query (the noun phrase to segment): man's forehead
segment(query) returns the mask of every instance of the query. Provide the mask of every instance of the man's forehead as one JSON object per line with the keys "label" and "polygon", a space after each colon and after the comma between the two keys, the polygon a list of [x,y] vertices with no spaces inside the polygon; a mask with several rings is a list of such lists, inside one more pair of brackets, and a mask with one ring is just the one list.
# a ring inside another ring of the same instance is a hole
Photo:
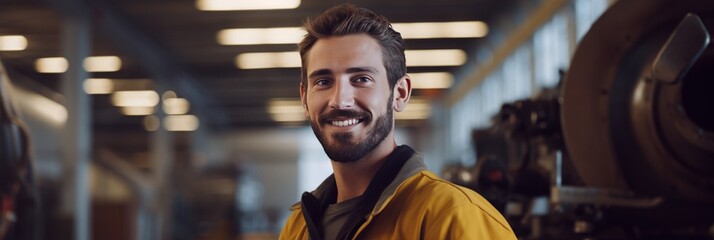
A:
{"label": "man's forehead", "polygon": [[311,73],[317,71],[322,71],[322,69],[328,69],[332,71],[344,71],[355,68],[372,68],[378,72],[384,71],[382,49],[375,39],[365,34],[353,34],[355,35],[337,36],[319,39],[313,46],[306,56],[307,72],[309,77]]}

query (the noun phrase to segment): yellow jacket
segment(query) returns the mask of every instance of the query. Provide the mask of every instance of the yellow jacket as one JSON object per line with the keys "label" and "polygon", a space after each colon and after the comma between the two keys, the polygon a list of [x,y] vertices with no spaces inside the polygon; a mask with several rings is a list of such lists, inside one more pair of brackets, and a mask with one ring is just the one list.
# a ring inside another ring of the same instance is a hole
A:
{"label": "yellow jacket", "polygon": [[[486,200],[477,193],[469,189],[447,182],[426,169],[419,154],[413,154],[401,169],[396,177],[381,194],[378,201],[369,215],[356,232],[353,239],[495,239],[499,240],[516,239],[515,235],[507,222],[499,212]],[[296,203],[291,209],[292,213],[281,233],[280,239],[309,239],[309,236],[301,205]],[[320,194],[321,185],[313,194]]]}

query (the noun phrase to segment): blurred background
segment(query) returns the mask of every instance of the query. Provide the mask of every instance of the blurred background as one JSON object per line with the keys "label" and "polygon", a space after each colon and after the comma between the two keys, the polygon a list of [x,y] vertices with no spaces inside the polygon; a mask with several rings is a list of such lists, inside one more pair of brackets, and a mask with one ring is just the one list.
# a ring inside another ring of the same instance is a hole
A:
{"label": "blurred background", "polygon": [[[300,61],[296,45],[304,33],[300,26],[306,18],[345,1],[293,0],[0,0],[0,60],[2,64],[3,141],[2,178],[3,216],[0,234],[8,239],[276,239],[292,205],[303,191],[314,189],[333,169],[304,117],[299,99]],[[477,190],[503,212],[521,239],[574,239],[598,236],[608,239],[635,239],[657,236],[692,236],[710,239],[714,234],[712,215],[702,216],[683,210],[682,205],[694,206],[703,213],[711,212],[714,169],[712,113],[714,100],[703,89],[712,89],[711,72],[704,64],[714,64],[706,28],[677,27],[688,12],[697,12],[706,26],[711,22],[713,5],[704,1],[670,1],[616,0],[463,0],[425,1],[405,0],[349,0],[387,17],[406,40],[408,71],[413,80],[414,94],[405,112],[397,113],[396,136],[398,144],[408,144],[423,154],[428,167],[446,179]],[[659,218],[672,211],[688,214],[686,224],[657,232],[666,223],[639,223],[640,219]],[[641,77],[660,54],[672,66],[652,78]],[[676,115],[666,111],[677,106],[683,114],[673,122],[685,126],[671,131],[657,125]],[[690,68],[701,77],[681,82]],[[621,215],[634,220],[629,224],[612,220]],[[673,100],[659,105],[650,103],[652,98]],[[670,152],[674,160],[653,158]],[[652,79],[671,82],[665,86],[652,83]],[[649,144],[646,139],[674,139]],[[641,159],[634,163],[622,163],[628,159]]]}

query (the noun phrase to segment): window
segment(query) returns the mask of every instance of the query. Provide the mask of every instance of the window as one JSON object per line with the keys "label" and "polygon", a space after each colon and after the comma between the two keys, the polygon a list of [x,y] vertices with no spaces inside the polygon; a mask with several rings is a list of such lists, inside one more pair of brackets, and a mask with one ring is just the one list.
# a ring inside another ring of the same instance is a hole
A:
{"label": "window", "polygon": [[578,42],[584,36],[591,26],[603,13],[607,9],[608,5],[608,0],[576,0],[575,3],[575,10],[576,32],[576,38]]}
{"label": "window", "polygon": [[533,41],[534,53],[534,58],[533,58],[535,70],[536,86],[540,88],[547,87],[552,87],[558,84],[559,78],[559,69],[567,69],[570,60],[567,22],[567,18],[562,12],[554,16],[552,20],[547,23],[539,30],[535,33]]}

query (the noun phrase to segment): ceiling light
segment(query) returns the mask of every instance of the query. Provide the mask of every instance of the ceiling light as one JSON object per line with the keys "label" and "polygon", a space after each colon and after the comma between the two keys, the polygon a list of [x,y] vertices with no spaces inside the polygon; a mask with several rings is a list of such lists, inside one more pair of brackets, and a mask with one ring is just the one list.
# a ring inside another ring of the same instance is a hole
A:
{"label": "ceiling light", "polygon": [[93,56],[85,58],[84,63],[84,68],[89,72],[115,72],[121,69],[122,62],[120,58],[116,56]]}
{"label": "ceiling light", "polygon": [[251,28],[229,29],[225,29],[218,32],[217,37],[218,42],[223,45],[246,45],[269,44],[294,44],[299,42],[306,33],[302,28],[296,27],[285,27],[283,28]]}
{"label": "ceiling light", "polygon": [[298,52],[292,51],[294,52],[270,52],[248,53],[239,54],[236,58],[236,64],[239,69],[253,69],[276,68],[293,68],[301,66],[301,60]]}
{"label": "ceiling light", "polygon": [[148,131],[154,131],[158,130],[160,126],[160,122],[158,117],[154,115],[150,115],[145,117],[143,122],[144,124],[144,128]]}
{"label": "ceiling light", "polygon": [[[247,53],[239,54],[236,58],[236,66],[240,69],[255,69],[278,68],[297,68],[301,67],[301,60],[298,52],[265,52]],[[466,54],[463,50],[455,49],[447,49],[443,50],[405,50],[407,66],[459,66],[466,62]]]}
{"label": "ceiling light", "polygon": [[301,4],[300,0],[196,0],[196,6],[199,10],[208,11],[218,11],[241,10],[258,10],[281,9],[293,9],[297,8]]}
{"label": "ceiling light", "polygon": [[118,91],[113,93],[111,98],[112,102],[115,106],[122,107],[153,107],[157,105],[159,101],[159,95],[154,91],[145,90],[147,91]]}
{"label": "ceiling light", "polygon": [[466,54],[463,50],[455,49],[446,49],[442,50],[405,50],[406,64],[408,66],[459,66],[465,63],[466,59]]}
{"label": "ceiling light", "polygon": [[141,106],[141,107],[130,106],[128,107],[122,107],[121,110],[122,114],[129,116],[144,116],[153,114],[155,112],[155,108],[153,107],[145,107]]}
{"label": "ceiling light", "polygon": [[197,117],[193,115],[171,115],[165,117],[163,122],[166,130],[171,131],[193,131],[199,128],[199,121]]}
{"label": "ceiling light", "polygon": [[271,117],[274,121],[281,122],[301,122],[306,120],[302,103],[300,99],[283,99],[279,98],[269,100],[267,112],[271,115]]}
{"label": "ceiling light", "polygon": [[37,72],[44,73],[62,73],[66,71],[68,67],[68,63],[66,59],[62,57],[51,57],[47,58],[40,58],[35,61],[35,68]]}
{"label": "ceiling light", "polygon": [[287,99],[278,98],[274,99],[270,99],[268,103],[268,113],[293,113],[298,112],[302,114],[304,110],[302,106],[302,103],[300,99]]}
{"label": "ceiling light", "polygon": [[423,112],[404,111],[402,112],[397,112],[395,115],[395,119],[398,120],[419,120],[428,119],[430,115],[430,112],[422,111]]}
{"label": "ceiling light", "polygon": [[409,75],[411,79],[412,89],[441,89],[450,88],[453,83],[453,75],[447,72],[428,72],[426,73],[410,73]]}
{"label": "ceiling light", "polygon": [[427,100],[421,99],[412,98],[408,103],[406,108],[401,112],[395,112],[395,119],[400,120],[417,120],[426,119],[430,117],[431,111],[431,106]]}
{"label": "ceiling light", "polygon": [[28,44],[27,40],[24,36],[20,35],[6,35],[4,36],[0,36],[0,51],[18,51],[25,50]]}
{"label": "ceiling light", "polygon": [[483,21],[462,21],[460,22],[426,22],[404,23],[393,23],[392,25],[395,30],[401,34],[404,39],[420,39],[443,38],[478,38],[486,36],[488,32],[488,27]]}
{"label": "ceiling light", "polygon": [[168,98],[163,101],[163,110],[166,114],[173,115],[179,115],[188,113],[188,112],[190,108],[190,104],[188,100],[183,98]]}
{"label": "ceiling light", "polygon": [[[83,63],[85,70],[89,72],[113,72],[118,71],[121,67],[122,62],[120,58],[115,56],[93,56],[85,58]],[[35,63],[35,67],[38,72],[45,73],[62,73],[67,71],[69,65],[67,60],[63,57],[51,57],[47,58],[43,58],[37,59]]]}
{"label": "ceiling light", "polygon": [[[404,39],[454,38],[478,38],[486,36],[488,32],[488,27],[483,21],[462,21],[460,22],[426,22],[404,23],[392,23],[393,28],[400,33]],[[218,42],[223,45],[248,45],[271,44],[294,44],[299,43],[306,33],[301,27],[279,27],[277,28],[243,28],[225,29],[218,32],[217,37]]]}
{"label": "ceiling light", "polygon": [[177,94],[173,91],[171,90],[167,90],[169,91],[165,91],[162,95],[162,100],[164,101],[171,98],[177,98]]}
{"label": "ceiling light", "polygon": [[297,114],[275,114],[271,115],[271,117],[274,121],[279,122],[302,122],[307,120],[303,113],[298,113],[300,114],[295,113]]}
{"label": "ceiling light", "polygon": [[105,78],[89,78],[84,81],[83,84],[84,91],[88,94],[108,94],[112,92],[114,88],[113,89],[113,84],[112,80]]}

